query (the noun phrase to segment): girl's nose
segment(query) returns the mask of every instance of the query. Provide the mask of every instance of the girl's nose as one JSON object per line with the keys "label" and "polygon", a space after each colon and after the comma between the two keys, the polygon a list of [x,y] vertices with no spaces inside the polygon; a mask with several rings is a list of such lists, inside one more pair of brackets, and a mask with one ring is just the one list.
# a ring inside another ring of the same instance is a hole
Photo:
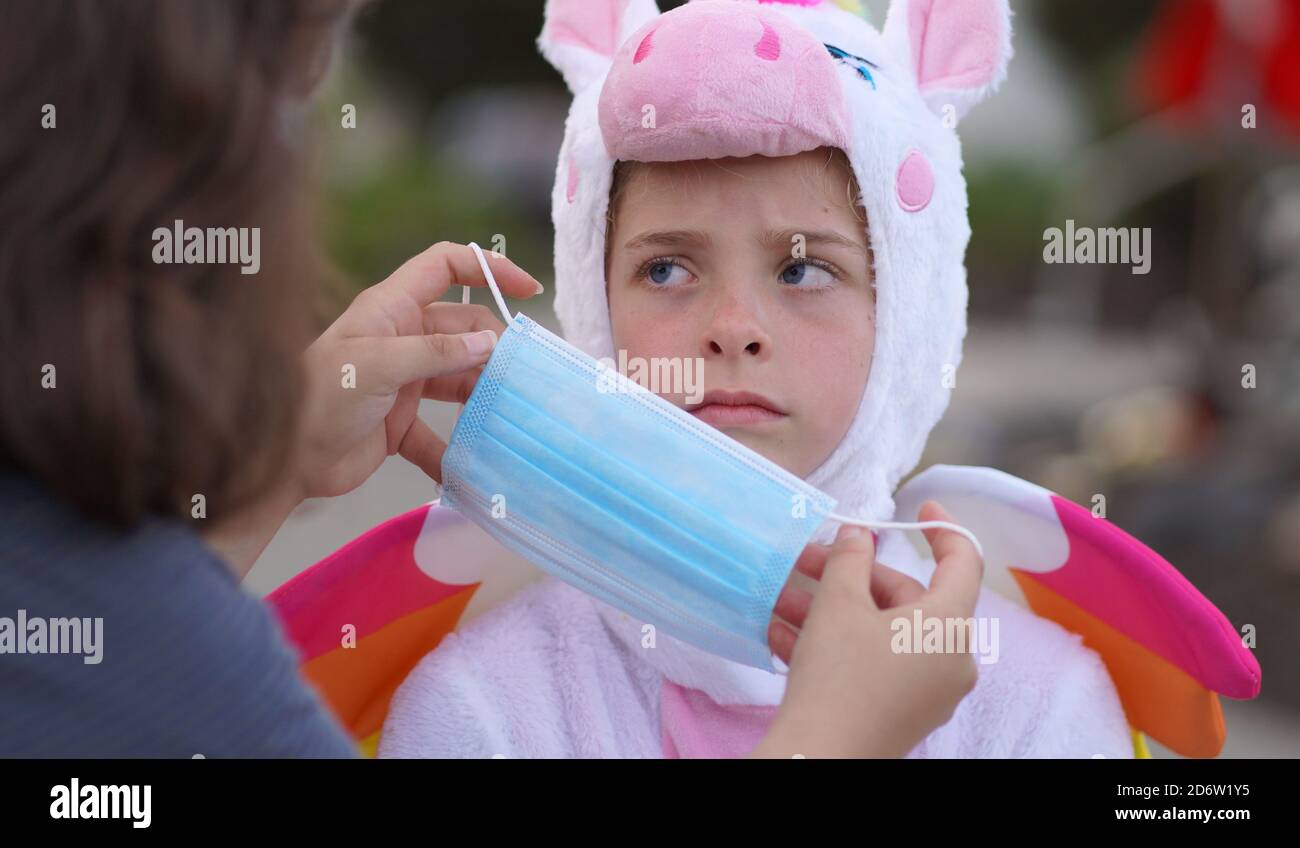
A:
{"label": "girl's nose", "polygon": [[770,356],[772,345],[771,339],[754,310],[739,299],[729,294],[723,294],[714,308],[713,316],[703,338],[704,358],[746,358],[765,359]]}

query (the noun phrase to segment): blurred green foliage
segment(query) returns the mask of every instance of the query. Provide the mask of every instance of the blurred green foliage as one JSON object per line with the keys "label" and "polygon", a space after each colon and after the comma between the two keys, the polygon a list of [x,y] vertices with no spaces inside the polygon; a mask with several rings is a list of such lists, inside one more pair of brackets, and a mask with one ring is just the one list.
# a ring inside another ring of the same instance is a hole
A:
{"label": "blurred green foliage", "polygon": [[460,174],[427,151],[411,144],[384,158],[381,165],[363,182],[333,182],[326,190],[322,210],[322,230],[332,258],[360,287],[383,278],[406,259],[438,241],[477,242],[490,249],[495,234],[505,235],[507,255],[540,278],[550,277],[550,232],[540,232],[537,222],[528,219],[510,198],[492,194],[479,182]]}

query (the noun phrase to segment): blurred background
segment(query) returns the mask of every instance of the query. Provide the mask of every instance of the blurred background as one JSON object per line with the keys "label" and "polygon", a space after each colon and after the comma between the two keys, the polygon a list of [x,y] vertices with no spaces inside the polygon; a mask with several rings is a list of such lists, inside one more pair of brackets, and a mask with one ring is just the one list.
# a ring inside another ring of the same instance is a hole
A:
{"label": "blurred background", "polygon": [[[1265,682],[1258,702],[1223,702],[1230,730],[1224,756],[1300,756],[1300,0],[1107,0],[1086,4],[1013,0],[1016,53],[1004,88],[961,122],[973,234],[968,255],[972,321],[952,406],[932,437],[921,467],[938,462],[996,466],[1090,507],[1104,493],[1106,515],[1177,566],[1239,628],[1253,626]],[[480,0],[470,3],[381,0],[364,7],[318,103],[321,242],[339,273],[324,286],[323,320],[336,316],[355,294],[434,241],[504,240],[504,251],[553,289],[549,198],[570,95],[535,48],[544,0]],[[394,458],[361,488],[339,499],[304,504],[283,528],[247,580],[263,594],[377,523],[437,496],[436,487],[414,468]],[[1128,264],[1045,264],[1044,230],[1077,226],[1151,228],[1150,273],[1134,276]],[[446,436],[455,409],[427,403],[421,414]],[[558,331],[547,292],[526,313]],[[873,24],[884,23],[885,1],[863,4]],[[355,128],[341,126],[346,104],[355,107]]]}

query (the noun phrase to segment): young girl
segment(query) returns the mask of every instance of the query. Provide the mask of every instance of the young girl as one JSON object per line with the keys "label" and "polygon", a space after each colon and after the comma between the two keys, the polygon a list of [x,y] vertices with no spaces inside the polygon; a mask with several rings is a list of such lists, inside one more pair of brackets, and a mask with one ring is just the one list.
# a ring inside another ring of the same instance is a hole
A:
{"label": "young girl", "polygon": [[[881,34],[838,2],[698,0],[660,16],[650,0],[550,0],[540,47],[575,91],[553,197],[556,232],[556,308],[569,341],[593,356],[704,361],[702,397],[668,386],[661,395],[838,499],[840,511],[863,520],[891,520],[894,488],[919,458],[927,436],[948,403],[947,377],[960,361],[966,301],[963,255],[969,232],[955,120],[1001,80],[1011,48],[1006,2],[896,0]],[[382,756],[685,757],[742,755],[761,738],[783,693],[784,677],[713,656],[662,634],[647,640],[640,622],[549,578],[446,638],[411,674],[393,699],[379,751]],[[1076,636],[984,590],[975,615],[998,622],[996,652],[979,666],[980,680],[949,721],[912,750],[909,757],[1133,756],[1125,716],[1105,666]],[[927,583],[932,570],[898,533],[880,536],[879,561]]]}

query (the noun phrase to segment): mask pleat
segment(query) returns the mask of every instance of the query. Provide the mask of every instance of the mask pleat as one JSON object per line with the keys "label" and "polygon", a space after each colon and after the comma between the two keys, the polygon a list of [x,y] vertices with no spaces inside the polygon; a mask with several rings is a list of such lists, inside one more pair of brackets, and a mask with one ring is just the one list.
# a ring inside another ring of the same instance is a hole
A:
{"label": "mask pleat", "polygon": [[620,576],[618,571],[593,560],[584,552],[576,557],[582,564],[574,564],[575,554],[563,541],[541,532],[520,532],[518,524],[508,529],[505,522],[491,518],[492,505],[471,489],[454,487],[446,492],[445,502],[468,516],[478,516],[477,523],[498,540],[535,563],[544,562],[545,569],[598,598],[623,610],[643,622],[656,622],[678,636],[693,641],[706,637],[722,655],[758,667],[765,667],[768,653],[763,649],[768,615],[749,620],[729,612],[719,615],[715,609],[703,616],[699,610],[683,608],[682,604],[671,598],[647,592]]}
{"label": "mask pleat", "polygon": [[[541,468],[555,468],[558,463],[568,471],[563,478],[564,497],[572,498],[584,504],[582,519],[593,545],[612,544],[602,553],[597,546],[590,549],[592,556],[617,557],[635,566],[637,558],[664,562],[673,566],[665,570],[685,589],[695,593],[713,594],[720,590],[732,595],[742,596],[755,590],[757,581],[754,571],[720,556],[614,487],[589,474],[503,418],[490,415],[483,434],[528,464],[535,472],[534,485],[556,487],[555,476],[542,473]],[[572,519],[574,510],[570,507],[562,511]],[[527,483],[522,474],[516,485],[523,486]],[[502,432],[498,427],[515,429],[514,433]],[[557,516],[543,517],[544,522]]]}
{"label": "mask pleat", "polygon": [[[716,540],[718,548],[743,554],[746,565],[752,571],[782,535],[801,520],[794,518],[796,485],[805,493],[810,490],[798,479],[789,487],[712,447],[706,447],[701,436],[683,430],[704,430],[717,440],[731,441],[679,409],[673,417],[650,407],[670,405],[636,385],[621,393],[592,391],[598,380],[597,373],[556,373],[555,368],[576,368],[559,354],[543,346],[548,362],[540,356],[516,358],[501,388],[531,407],[507,413],[499,401],[493,406],[526,428],[563,423],[574,441],[566,454],[599,471],[599,475],[622,475],[623,488],[697,537]],[[574,380],[584,381],[588,387],[579,403],[570,402],[562,417],[550,411],[558,397],[572,398]],[[821,506],[810,497],[804,505],[813,512]],[[608,458],[615,457],[622,467],[610,467]],[[536,433],[546,442],[552,434]]]}
{"label": "mask pleat", "polygon": [[[636,501],[652,513],[667,518],[682,533],[691,537],[694,542],[734,565],[741,572],[750,572],[766,552],[762,546],[717,515],[713,514],[675,492],[662,475],[657,477],[648,469],[637,465],[634,451],[614,452],[558,421],[545,415],[511,387],[505,387],[493,413],[511,423],[526,421],[529,425],[520,428],[567,459],[581,470],[585,468],[599,479],[609,481],[618,492],[636,494]],[[672,464],[674,457],[666,457],[659,464],[661,468]]]}

